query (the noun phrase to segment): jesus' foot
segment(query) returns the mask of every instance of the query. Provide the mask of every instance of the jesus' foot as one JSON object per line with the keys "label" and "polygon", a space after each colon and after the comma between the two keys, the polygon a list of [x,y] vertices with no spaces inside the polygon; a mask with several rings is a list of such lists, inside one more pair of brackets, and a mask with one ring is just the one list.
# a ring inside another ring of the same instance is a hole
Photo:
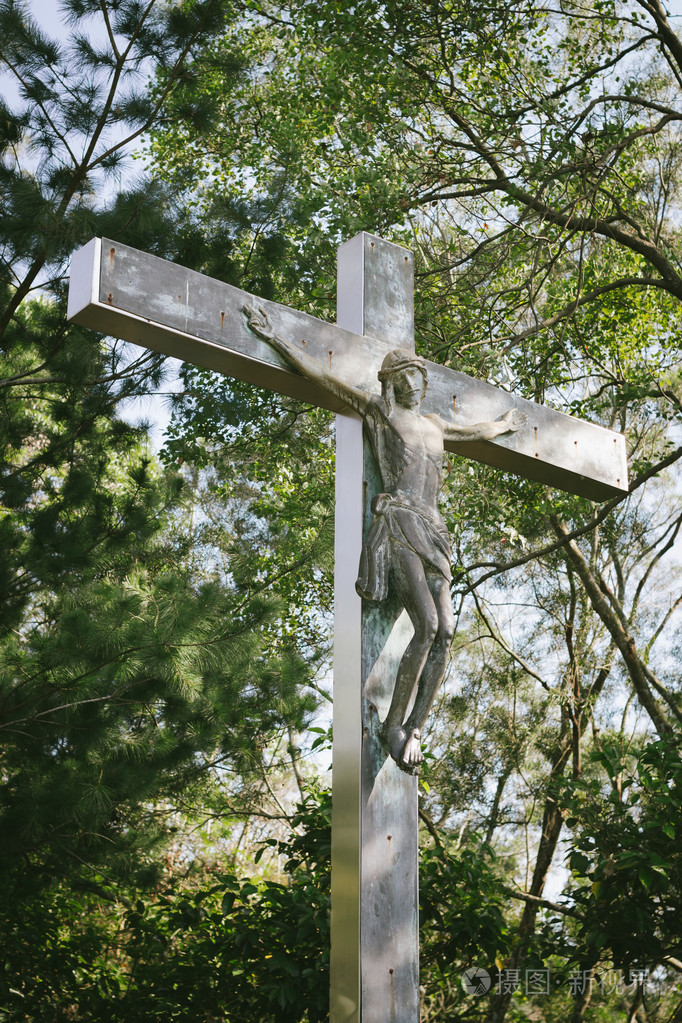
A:
{"label": "jesus' foot", "polygon": [[421,749],[420,733],[418,729],[413,729],[408,734],[402,726],[393,726],[384,730],[384,738],[392,758],[400,769],[410,774],[418,774],[419,766],[424,759]]}
{"label": "jesus' foot", "polygon": [[402,762],[407,768],[416,773],[424,759],[424,756],[421,750],[421,732],[417,729],[412,729],[409,733],[404,746],[402,754]]}
{"label": "jesus' foot", "polygon": [[394,761],[399,764],[407,737],[405,730],[399,726],[386,727],[384,726],[381,731],[382,737],[389,750],[391,756]]}

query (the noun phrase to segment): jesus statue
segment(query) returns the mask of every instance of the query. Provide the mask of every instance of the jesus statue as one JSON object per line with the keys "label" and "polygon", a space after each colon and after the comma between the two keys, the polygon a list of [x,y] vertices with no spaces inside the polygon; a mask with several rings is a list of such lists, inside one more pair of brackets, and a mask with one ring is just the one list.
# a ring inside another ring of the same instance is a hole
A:
{"label": "jesus statue", "polygon": [[[293,342],[277,335],[265,311],[243,306],[250,329],[280,353],[297,370],[340,399],[349,408],[361,416],[380,472],[383,490],[372,501],[373,520],[364,541],[356,590],[363,599],[383,602],[391,588],[411,620],[414,633],[400,661],[389,710],[379,733],[395,763],[404,771],[416,774],[422,761],[421,734],[444,674],[454,629],[451,593],[451,551],[447,528],[438,508],[445,441],[472,442],[492,439],[518,430],[526,422],[526,415],[512,408],[496,421],[462,426],[420,410],[429,384],[425,360],[407,349],[394,349],[386,355],[378,375],[382,388],[381,395],[362,390],[333,374],[320,361],[299,349]],[[416,686],[416,695],[408,716],[407,712]]]}

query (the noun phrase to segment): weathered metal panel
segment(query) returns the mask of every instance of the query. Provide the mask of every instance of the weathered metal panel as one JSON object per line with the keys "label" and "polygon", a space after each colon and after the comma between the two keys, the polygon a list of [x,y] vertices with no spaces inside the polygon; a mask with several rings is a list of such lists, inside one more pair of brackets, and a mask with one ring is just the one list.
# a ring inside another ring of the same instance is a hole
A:
{"label": "weathered metal panel", "polygon": [[[412,629],[403,616],[393,630],[400,608],[391,600],[379,605],[362,604],[354,589],[363,531],[372,495],[378,490],[378,473],[358,417],[337,417],[337,503],[336,526],[336,588],[335,621],[332,882],[331,1023],[417,1023],[419,1016],[418,954],[418,824],[416,779],[401,772],[382,750],[376,736],[377,710],[385,718],[398,662]],[[411,253],[363,233],[345,244],[339,252],[338,318],[346,328],[389,336],[389,346],[413,347],[412,288],[413,274]]]}
{"label": "weathered metal panel", "polygon": [[417,778],[405,775],[385,753],[377,738],[377,726],[387,715],[400,656],[412,635],[412,627],[404,611],[396,620],[397,607],[389,601],[365,611],[363,618],[363,675],[367,676],[363,690],[363,755],[362,818],[363,840],[361,936],[362,958],[362,1023],[419,1023],[418,808]]}
{"label": "weathered metal panel", "polygon": [[518,397],[488,383],[434,363],[428,363],[429,385],[423,408],[423,412],[434,412],[461,425],[496,420],[509,409],[516,408],[527,415],[527,424],[515,433],[501,436],[494,441],[462,444],[447,443],[449,450],[528,478],[596,500],[621,495],[627,490],[627,458],[624,436],[587,421],[564,414],[550,407]]}
{"label": "weathered metal panel", "polygon": [[[387,716],[400,659],[412,634],[411,624],[396,598],[390,596],[384,603],[363,602],[362,631],[362,701],[363,723],[362,771],[362,900],[361,905],[362,1023],[419,1023],[418,818],[418,778],[400,771],[378,740],[377,727]],[[414,349],[413,255],[399,247],[366,236],[365,247],[364,332],[387,340],[391,347]],[[364,533],[371,523],[371,499],[384,488],[367,437],[364,448]]]}
{"label": "weathered metal panel", "polygon": [[[363,603],[362,679],[363,740],[362,759],[362,899],[361,922],[362,974],[362,1023],[419,1023],[418,810],[418,778],[402,772],[386,753],[378,738],[378,726],[388,713],[399,662],[413,631],[409,619],[394,597],[379,604]],[[367,492],[374,490],[371,479],[374,467],[368,465],[371,454],[366,451],[365,472],[371,481]]]}
{"label": "weathered metal panel", "polygon": [[330,1004],[330,1023],[360,1023],[361,958],[360,952],[361,826],[361,736],[362,728],[360,695],[362,630],[361,625],[361,602],[354,589],[362,541],[363,445],[361,420],[356,416],[338,414],[336,422],[335,588],[334,641],[333,732]]}
{"label": "weathered metal panel", "polygon": [[[373,341],[312,316],[269,301],[166,260],[104,238],[100,242],[100,252],[94,253],[91,242],[73,255],[71,271],[71,284],[84,304],[77,305],[77,298],[70,302],[70,319],[77,323],[206,368],[221,372],[338,412],[344,408],[338,400],[286,366],[284,359],[249,329],[243,310],[245,303],[265,310],[278,333],[298,340],[311,354],[346,378],[370,389],[378,389],[375,366],[377,358]],[[84,302],[91,290],[81,280],[90,279],[100,271],[93,290],[98,299]]]}
{"label": "weathered metal panel", "polygon": [[[361,1023],[361,978],[360,923],[362,841],[361,814],[361,759],[362,725],[360,691],[362,667],[362,606],[355,585],[363,534],[363,429],[361,419],[355,414],[338,414],[336,420],[335,592],[334,636],[331,917],[330,992],[330,1023]],[[360,234],[340,248],[337,261],[337,322],[361,335],[364,327],[363,305],[364,255],[363,238]]]}
{"label": "weathered metal panel", "polygon": [[[411,264],[411,254],[395,255],[381,300],[392,318],[389,327],[399,333],[374,338],[368,326],[366,336],[358,329],[340,327],[258,297],[154,256],[104,238],[87,244],[73,256],[69,306],[70,318],[81,324],[194,363],[235,376],[335,411],[342,411],[339,401],[286,367],[280,357],[248,329],[241,307],[246,303],[264,308],[279,334],[299,340],[310,353],[358,387],[378,391],[376,374],[386,352],[401,344],[400,323],[411,325],[408,297],[399,300],[399,262]],[[624,436],[523,399],[434,363],[428,363],[430,382],[424,408],[450,420],[454,412],[456,422],[475,422],[495,418],[513,406],[527,413],[529,423],[517,433],[479,444],[447,445],[450,450],[597,501],[625,494],[628,485]],[[367,241],[370,263],[381,240],[362,235]]]}

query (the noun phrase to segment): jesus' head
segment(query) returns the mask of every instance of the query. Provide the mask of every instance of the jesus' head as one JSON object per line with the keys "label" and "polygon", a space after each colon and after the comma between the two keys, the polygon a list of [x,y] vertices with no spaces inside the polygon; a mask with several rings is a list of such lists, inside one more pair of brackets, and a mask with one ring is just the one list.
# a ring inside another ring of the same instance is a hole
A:
{"label": "jesus' head", "polygon": [[406,408],[414,408],[420,405],[426,392],[428,377],[425,360],[408,349],[397,348],[389,352],[384,359],[378,377],[382,384],[382,393],[390,411],[396,402]]}

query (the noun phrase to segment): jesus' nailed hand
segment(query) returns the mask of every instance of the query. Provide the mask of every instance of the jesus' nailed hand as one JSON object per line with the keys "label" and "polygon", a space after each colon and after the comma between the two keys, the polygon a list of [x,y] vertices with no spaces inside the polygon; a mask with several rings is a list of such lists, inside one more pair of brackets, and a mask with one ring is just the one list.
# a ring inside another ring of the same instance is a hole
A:
{"label": "jesus' nailed hand", "polygon": [[[450,593],[451,555],[447,529],[438,509],[445,440],[460,442],[488,440],[520,429],[528,418],[517,410],[509,410],[497,421],[461,426],[420,410],[428,382],[425,360],[407,349],[394,349],[385,356],[378,377],[382,386],[381,395],[363,391],[330,372],[322,363],[276,333],[265,311],[243,306],[251,330],[284,356],[294,368],[327,390],[362,417],[380,472],[384,489],[372,502],[373,521],[364,542],[356,589],[365,600],[384,601],[390,586],[409,616],[415,631],[402,657],[395,682],[390,709],[381,727],[381,737],[395,763],[407,773],[417,773],[422,760],[421,733],[444,673],[454,629],[454,618]],[[417,693],[409,715],[405,716],[416,685]]]}

